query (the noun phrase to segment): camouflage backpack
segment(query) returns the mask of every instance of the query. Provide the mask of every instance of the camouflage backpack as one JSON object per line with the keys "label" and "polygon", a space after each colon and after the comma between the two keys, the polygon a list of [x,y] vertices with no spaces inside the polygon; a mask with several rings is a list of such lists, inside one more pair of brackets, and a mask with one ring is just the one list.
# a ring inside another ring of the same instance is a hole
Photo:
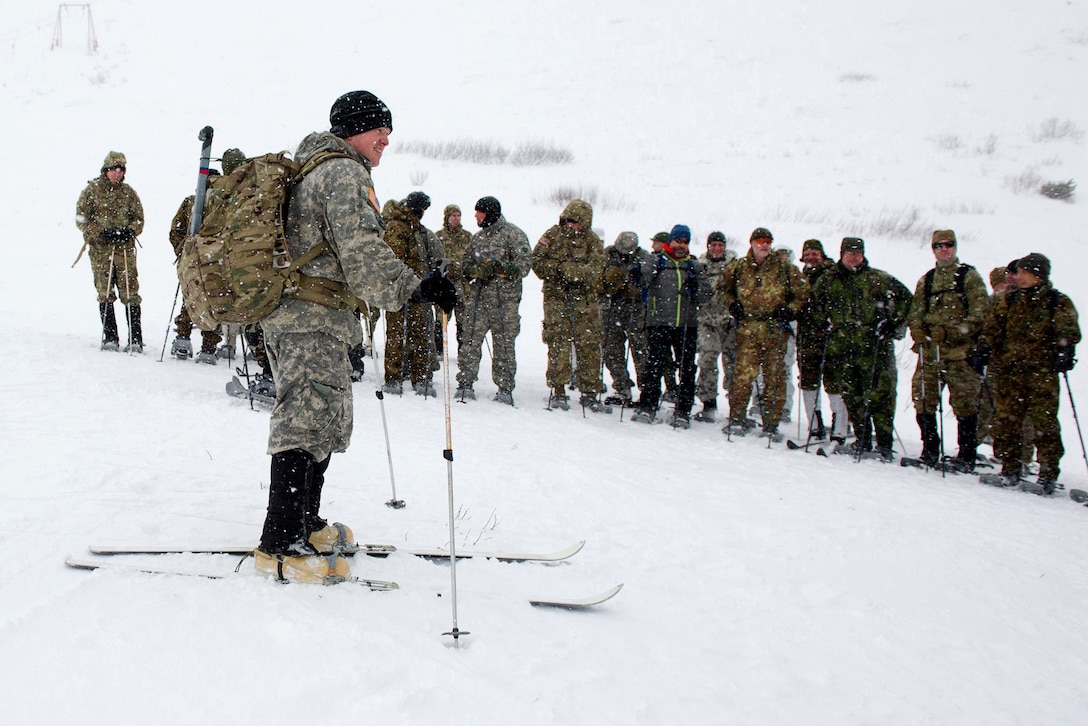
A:
{"label": "camouflage backpack", "polygon": [[177,265],[185,304],[195,325],[201,329],[214,329],[222,324],[235,323],[248,324],[262,319],[277,307],[282,297],[305,299],[332,307],[355,307],[356,301],[342,284],[301,275],[299,269],[330,248],[324,241],[296,260],[291,260],[284,238],[284,221],[291,188],[321,163],[332,158],[347,158],[342,154],[329,152],[317,155],[301,166],[290,158],[285,151],[249,159],[207,189],[201,224],[196,234],[185,239]]}

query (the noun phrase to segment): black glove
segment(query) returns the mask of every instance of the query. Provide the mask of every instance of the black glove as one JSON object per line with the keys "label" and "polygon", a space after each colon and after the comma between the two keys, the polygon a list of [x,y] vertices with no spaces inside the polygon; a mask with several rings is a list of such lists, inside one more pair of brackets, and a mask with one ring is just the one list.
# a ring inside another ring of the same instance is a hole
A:
{"label": "black glove", "polygon": [[631,283],[635,285],[641,285],[641,263],[636,263],[629,269],[628,278]]}
{"label": "black glove", "polygon": [[129,227],[118,227],[104,230],[99,234],[99,238],[104,242],[109,243],[120,244],[130,242],[135,239],[135,234]]}
{"label": "black glove", "polygon": [[731,316],[738,322],[744,318],[744,309],[740,301],[735,301],[730,304],[728,309]]}
{"label": "black glove", "polygon": [[1074,356],[1074,348],[1071,346],[1062,346],[1057,348],[1052,368],[1054,372],[1063,373],[1073,369],[1076,363]]}
{"label": "black glove", "polygon": [[894,332],[894,327],[890,320],[882,317],[877,319],[875,325],[875,331],[877,338],[882,340],[891,336]]}
{"label": "black glove", "polygon": [[426,302],[435,304],[439,307],[448,315],[452,313],[457,302],[456,288],[449,279],[439,274],[433,274],[423,279],[423,280],[413,295],[413,299],[418,298],[418,302]]}
{"label": "black glove", "polygon": [[776,322],[783,326],[788,325],[793,318],[793,314],[788,306],[783,305],[774,309],[770,317]]}
{"label": "black glove", "polygon": [[689,274],[685,279],[683,286],[683,292],[693,298],[697,295],[699,286],[697,276],[693,274]]}
{"label": "black glove", "polygon": [[985,342],[980,342],[975,349],[969,352],[966,358],[966,362],[978,373],[982,375],[989,362],[992,351],[991,346]]}

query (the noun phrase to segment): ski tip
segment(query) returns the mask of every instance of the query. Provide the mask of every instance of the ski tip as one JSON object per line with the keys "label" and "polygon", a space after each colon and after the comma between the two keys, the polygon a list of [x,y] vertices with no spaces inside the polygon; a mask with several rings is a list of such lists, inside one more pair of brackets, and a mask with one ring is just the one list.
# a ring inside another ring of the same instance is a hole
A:
{"label": "ski tip", "polygon": [[624,584],[620,583],[596,595],[583,598],[564,599],[560,598],[544,599],[530,599],[530,604],[535,607],[549,607],[573,610],[583,609],[599,605],[615,597],[622,589]]}

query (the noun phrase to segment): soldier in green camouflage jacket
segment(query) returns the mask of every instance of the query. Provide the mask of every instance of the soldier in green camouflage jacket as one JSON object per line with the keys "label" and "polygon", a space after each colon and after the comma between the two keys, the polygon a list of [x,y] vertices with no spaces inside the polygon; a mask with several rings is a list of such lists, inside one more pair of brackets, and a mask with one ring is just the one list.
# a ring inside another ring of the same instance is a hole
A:
{"label": "soldier in green camouflage jacket", "polygon": [[1049,281],[1050,262],[1044,255],[1032,253],[1018,261],[1017,288],[997,297],[984,324],[974,363],[981,367],[991,362],[996,370],[993,383],[996,410],[992,426],[995,454],[1002,462],[1002,475],[1010,486],[1019,484],[1022,471],[1023,421],[1030,420],[1034,426],[1039,467],[1038,484],[1047,494],[1053,493],[1060,473],[1060,460],[1064,453],[1058,416],[1060,397],[1059,375],[1073,369],[1075,348],[1081,339],[1077,310],[1068,297],[1054,289]]}
{"label": "soldier in green camouflage jacket", "polygon": [[[598,286],[602,333],[602,359],[612,379],[613,395],[606,399],[606,404],[631,405],[632,389],[643,376],[647,352],[645,325],[645,309],[638,277],[642,267],[649,259],[649,253],[640,248],[636,232],[626,231],[620,233],[613,244],[605,249],[605,262]],[[635,380],[631,378],[627,363],[628,351],[634,364]]]}
{"label": "soldier in green camouflage jacket", "polygon": [[[459,347],[461,343],[464,309],[464,294],[462,272],[462,259],[472,237],[471,233],[462,226],[462,211],[455,203],[444,207],[442,228],[436,234],[449,261],[448,277],[456,286],[459,300],[454,312],[455,330],[455,338]],[[440,330],[435,341],[440,342]]]}
{"label": "soldier in green camouflage jacket", "polygon": [[[417,395],[434,396],[436,392],[431,381],[434,370],[438,370],[434,331],[433,305],[409,302],[400,310],[386,313],[384,364],[385,391],[396,394],[402,393],[402,380],[409,379]],[[430,205],[430,198],[424,192],[415,191],[399,202],[391,200],[385,204],[382,215],[386,225],[384,239],[396,256],[418,275],[425,278],[446,256],[438,237],[422,224],[422,217]]]}
{"label": "soldier in green camouflage jacket", "polygon": [[603,388],[601,369],[601,334],[597,295],[597,283],[604,267],[603,242],[592,230],[593,209],[586,201],[574,200],[569,203],[560,215],[559,222],[544,233],[533,250],[532,270],[543,282],[543,339],[548,347],[547,383],[551,391],[551,405],[562,408],[569,406],[565,387],[572,375],[571,345],[577,358],[577,384],[582,396],[582,405],[596,411],[603,409],[597,399]]}
{"label": "soldier in green camouflage jacket", "polygon": [[[830,394],[841,394],[857,435],[854,450],[867,451],[872,449],[872,433],[875,428],[877,450],[883,460],[890,461],[893,457],[893,438],[897,374],[893,342],[905,334],[905,324],[911,307],[912,297],[911,291],[890,274],[870,267],[864,253],[864,240],[849,236],[842,240],[840,261],[820,278],[813,291],[813,309],[816,319],[823,321],[829,332],[825,356],[824,377],[825,390]],[[841,445],[843,439],[836,430],[833,435]]]}
{"label": "soldier in green camouflage jacket", "polygon": [[475,218],[480,229],[472,238],[460,261],[464,292],[463,341],[458,350],[457,398],[462,401],[476,398],[474,384],[477,379],[485,336],[490,331],[493,343],[491,376],[498,389],[494,400],[512,406],[517,369],[515,343],[521,328],[520,304],[523,291],[523,279],[531,270],[532,254],[527,235],[503,216],[500,201],[491,195],[479,199],[475,206]]}
{"label": "soldier in green camouflage jacket", "polygon": [[127,168],[126,156],[119,152],[111,151],[106,156],[98,177],[88,182],[77,203],[76,222],[84,237],[84,248],[88,249],[103,329],[101,349],[116,350],[120,347],[113,303],[118,297],[125,306],[129,329],[129,341],[125,351],[143,352],[140,298],[136,253],[136,239],[144,227],[144,214],[141,202],[135,190],[124,181]]}
{"label": "soldier in green camouflage jacket", "polygon": [[798,268],[785,256],[771,251],[772,233],[759,226],[750,235],[751,248],[745,256],[737,258],[720,277],[718,291],[722,303],[736,322],[736,366],[729,395],[730,403],[729,429],[742,434],[750,428],[746,413],[754,382],[762,371],[764,384],[761,403],[764,436],[778,437],[778,425],[784,407],[786,382],[785,357],[787,341],[792,332],[789,326],[809,297],[810,291]]}
{"label": "soldier in green camouflage jacket", "polygon": [[[809,438],[820,439],[828,434],[818,402],[818,393],[823,381],[823,371],[825,363],[825,347],[828,335],[826,320],[820,320],[814,309],[811,298],[798,314],[797,329],[797,360],[799,372],[799,385],[804,405],[807,425],[810,433]],[[803,264],[802,273],[812,290],[823,274],[834,267],[834,262],[828,258],[820,240],[810,239],[803,243],[801,256]],[[840,394],[833,397],[829,394],[833,428],[836,414],[842,421],[841,432],[844,436],[847,416]]]}
{"label": "soldier in green camouflage jacket", "polygon": [[[349,348],[362,342],[362,332],[353,307],[327,305],[299,298],[286,298],[261,322],[277,389],[277,402],[271,413],[268,450],[272,457],[267,513],[256,557],[257,571],[282,578],[315,583],[350,574],[344,560],[316,555],[319,547],[328,552],[339,534],[319,516],[322,489],[331,454],[348,448],[353,426],[353,405]],[[387,146],[393,122],[388,107],[368,91],[354,91],[338,98],[330,113],[331,131],[310,133],[301,143],[294,157],[301,165],[323,151],[337,154],[317,166],[291,192],[285,223],[286,244],[294,260],[321,244],[330,248],[302,267],[303,274],[344,285],[349,293],[371,306],[396,311],[410,298],[438,304],[449,313],[456,300],[453,284],[441,276],[427,276],[422,282],[412,269],[399,260],[383,239],[384,225],[370,173]]]}
{"label": "soldier in green camouflage jacket", "polygon": [[981,376],[965,359],[975,348],[989,305],[985,282],[974,267],[960,263],[956,253],[957,241],[953,230],[937,230],[933,233],[931,245],[936,261],[935,267],[920,278],[916,286],[908,322],[918,360],[912,383],[912,397],[923,444],[921,459],[929,466],[935,465],[943,452],[936,414],[942,394],[942,384],[948,387],[950,403],[957,420],[958,453],[952,464],[959,470],[972,471],[975,466]]}

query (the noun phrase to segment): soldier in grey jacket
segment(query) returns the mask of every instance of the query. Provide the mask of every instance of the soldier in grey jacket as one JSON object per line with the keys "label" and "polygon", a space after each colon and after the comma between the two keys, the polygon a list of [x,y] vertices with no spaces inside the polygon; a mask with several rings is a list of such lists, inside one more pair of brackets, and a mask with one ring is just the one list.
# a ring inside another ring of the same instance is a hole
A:
{"label": "soldier in grey jacket", "polygon": [[[297,298],[286,299],[261,322],[279,398],[271,414],[268,452],[272,455],[268,508],[260,543],[255,555],[258,572],[305,583],[335,580],[349,574],[344,559],[316,555],[351,537],[344,529],[330,527],[319,515],[321,492],[332,452],[346,451],[354,422],[349,348],[361,342],[361,330],[352,309],[336,308]],[[357,90],[338,98],[330,112],[331,132],[313,132],[302,141],[295,155],[300,164],[323,152],[336,153],[304,178],[291,194],[285,225],[287,247],[295,260],[324,241],[330,248],[302,268],[304,275],[342,284],[351,294],[372,306],[395,311],[412,298],[436,303],[446,312],[452,311],[456,298],[453,283],[441,276],[427,276],[423,281],[397,257],[383,240],[383,225],[370,171],[378,165],[392,129],[391,112],[374,94]]]}

